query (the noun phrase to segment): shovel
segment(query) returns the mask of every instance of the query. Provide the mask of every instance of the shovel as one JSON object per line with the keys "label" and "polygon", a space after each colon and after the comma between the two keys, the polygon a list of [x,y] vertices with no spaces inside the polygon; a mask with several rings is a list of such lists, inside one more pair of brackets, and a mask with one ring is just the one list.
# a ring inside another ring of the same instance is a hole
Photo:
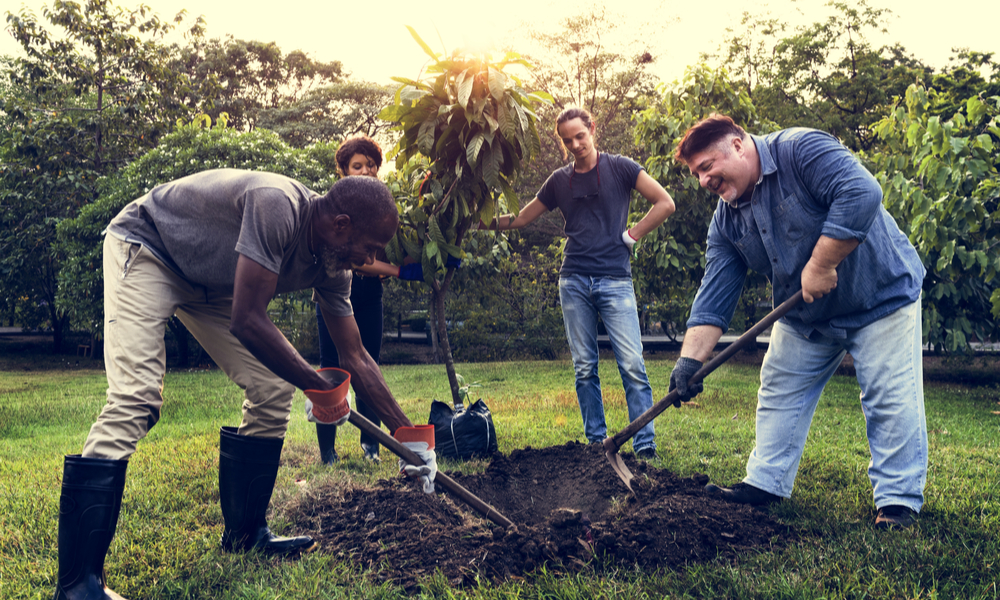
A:
{"label": "shovel", "polygon": [[[438,470],[434,482],[440,485],[478,511],[488,519],[506,529],[514,526],[513,522],[444,473]],[[417,455],[369,420],[352,409],[348,421],[389,449],[393,453],[412,465],[423,465],[424,463]]]}
{"label": "shovel", "polygon": [[[634,494],[630,483],[634,476],[618,454],[618,449],[641,429],[672,404],[679,407],[678,393],[675,389],[632,422],[624,429],[612,437],[606,438],[603,442],[605,453],[612,467],[628,488]],[[695,384],[701,381],[766,329],[783,316],[803,298],[801,290],[776,308],[753,327],[699,369],[689,380],[689,384]]]}

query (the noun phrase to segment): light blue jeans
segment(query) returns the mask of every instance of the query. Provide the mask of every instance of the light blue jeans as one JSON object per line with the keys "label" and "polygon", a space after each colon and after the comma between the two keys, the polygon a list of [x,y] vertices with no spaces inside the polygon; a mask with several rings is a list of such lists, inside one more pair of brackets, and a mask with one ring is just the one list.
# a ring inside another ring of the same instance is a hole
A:
{"label": "light blue jeans", "polygon": [[[598,368],[599,352],[597,338],[598,314],[604,321],[623,382],[630,422],[652,407],[652,391],[646,374],[642,351],[641,335],[633,286],[630,278],[592,277],[577,275],[563,275],[559,281],[560,298],[566,331],[574,365],[577,394],[587,439],[591,442],[599,442],[607,436],[607,431]],[[633,450],[638,451],[648,448],[655,448],[654,426],[652,421],[633,437]]]}
{"label": "light blue jeans", "polygon": [[856,371],[871,457],[867,473],[873,486],[875,506],[902,505],[919,512],[922,506],[928,463],[928,446],[922,384],[921,308],[919,300],[865,327],[849,330],[846,340],[814,335],[808,339],[780,322],[773,327],[769,347],[762,366],[756,413],[756,446],[748,459],[746,483],[785,498],[790,497],[806,439],[821,392],[847,352],[851,353]]}

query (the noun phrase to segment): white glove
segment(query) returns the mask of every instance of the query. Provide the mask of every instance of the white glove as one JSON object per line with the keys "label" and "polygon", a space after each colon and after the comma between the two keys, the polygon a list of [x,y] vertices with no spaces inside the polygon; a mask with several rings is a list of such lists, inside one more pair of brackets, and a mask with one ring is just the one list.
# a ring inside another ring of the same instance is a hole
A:
{"label": "white glove", "polygon": [[419,478],[425,493],[430,494],[434,492],[434,481],[437,471],[436,457],[434,452],[435,440],[435,430],[433,425],[401,426],[393,434],[394,438],[405,447],[415,453],[425,464],[419,466],[411,464],[400,458],[399,467],[401,473],[413,478]]}
{"label": "white glove", "polygon": [[636,244],[637,240],[633,238],[630,234],[627,228],[622,234],[622,240],[629,249],[631,250],[635,244]]}
{"label": "white glove", "polygon": [[402,444],[419,456],[425,464],[420,466],[411,465],[401,458],[399,461],[400,472],[412,478],[419,478],[420,482],[425,493],[430,494],[435,492],[434,480],[437,472],[436,455],[434,451],[427,448],[427,444],[423,442],[409,442]]}
{"label": "white glove", "polygon": [[353,404],[352,402],[353,394],[351,390],[348,390],[345,399],[347,406],[347,412],[341,417],[332,421],[327,422],[316,416],[313,411],[313,401],[307,396],[305,403],[305,412],[307,420],[314,423],[331,424],[339,427],[347,423],[350,416],[350,410]]}

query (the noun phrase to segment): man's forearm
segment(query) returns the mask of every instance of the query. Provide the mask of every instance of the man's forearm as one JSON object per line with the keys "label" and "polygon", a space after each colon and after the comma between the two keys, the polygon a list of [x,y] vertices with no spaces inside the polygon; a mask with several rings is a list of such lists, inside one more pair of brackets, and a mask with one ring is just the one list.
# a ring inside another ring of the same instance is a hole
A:
{"label": "man's forearm", "polygon": [[629,230],[632,237],[637,240],[641,238],[661,225],[674,211],[675,207],[672,201],[664,201],[653,205],[643,218],[634,226]]}
{"label": "man's forearm", "polygon": [[722,335],[722,329],[718,327],[710,325],[702,325],[689,328],[685,333],[680,356],[697,360],[701,362],[705,362],[713,351]]}
{"label": "man's forearm", "polygon": [[238,327],[233,327],[232,332],[246,349],[274,374],[301,389],[316,389],[323,390],[331,387],[324,379],[316,374],[314,369],[306,362],[269,319],[264,322],[246,323]]}
{"label": "man's forearm", "polygon": [[836,239],[825,236],[821,236],[814,247],[810,260],[811,262],[815,261],[818,266],[825,268],[835,268],[859,245],[859,241],[855,238],[843,239]]}
{"label": "man's forearm", "polygon": [[811,257],[804,267],[801,276],[801,283],[804,302],[809,303],[828,294],[837,287],[838,276],[836,270],[837,266],[859,245],[859,241],[853,238],[845,239],[836,239],[825,236],[821,236],[814,247]]}
{"label": "man's forearm", "polygon": [[413,425],[393,397],[377,365],[366,352],[361,356],[342,362],[342,367],[351,374],[351,383],[358,395],[364,397],[366,402],[385,424],[391,433],[400,427],[408,427]]}

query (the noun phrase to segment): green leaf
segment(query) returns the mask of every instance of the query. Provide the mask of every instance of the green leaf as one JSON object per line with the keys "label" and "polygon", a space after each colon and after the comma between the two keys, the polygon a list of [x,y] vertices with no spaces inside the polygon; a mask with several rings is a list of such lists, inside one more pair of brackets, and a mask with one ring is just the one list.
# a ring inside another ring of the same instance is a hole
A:
{"label": "green leaf", "polygon": [[467,109],[468,104],[474,84],[474,76],[469,76],[469,70],[465,69],[456,79],[457,93],[457,98],[458,102],[462,107]]}
{"label": "green leaf", "polygon": [[404,235],[401,231],[398,237],[399,237],[405,250],[407,255],[415,259],[416,259],[422,256],[422,249],[420,244],[415,240],[411,239],[411,235]]}
{"label": "green leaf", "polygon": [[406,25],[406,27],[409,31],[414,40],[419,44],[426,54],[436,61],[437,61],[440,55],[434,52],[422,39],[417,33],[413,27]]}
{"label": "green leaf", "polygon": [[484,179],[487,185],[491,187],[497,187],[499,183],[498,177],[502,160],[502,152],[497,145],[491,145],[487,156],[483,166]]}
{"label": "green leaf", "polygon": [[403,258],[404,258],[401,246],[398,240],[398,234],[392,238],[386,246],[385,250],[388,261],[392,264],[398,265],[402,264]]}
{"label": "green leaf", "polygon": [[466,149],[466,153],[467,161],[470,166],[474,166],[477,162],[480,151],[485,140],[482,132],[477,132],[470,141]]}
{"label": "green leaf", "polygon": [[445,244],[446,240],[441,230],[436,216],[432,216],[429,221],[428,230],[429,235],[432,241],[439,245]]}
{"label": "green leaf", "polygon": [[506,78],[505,74],[494,68],[488,68],[488,83],[491,95],[498,103],[502,101],[504,97]]}
{"label": "green leaf", "polygon": [[534,91],[536,92],[529,93],[528,97],[536,101],[544,103],[550,104],[554,102],[554,98],[549,93],[542,91]]}
{"label": "green leaf", "polygon": [[437,119],[432,116],[425,120],[420,126],[417,141],[418,148],[425,156],[431,154],[434,146],[436,125]]}

